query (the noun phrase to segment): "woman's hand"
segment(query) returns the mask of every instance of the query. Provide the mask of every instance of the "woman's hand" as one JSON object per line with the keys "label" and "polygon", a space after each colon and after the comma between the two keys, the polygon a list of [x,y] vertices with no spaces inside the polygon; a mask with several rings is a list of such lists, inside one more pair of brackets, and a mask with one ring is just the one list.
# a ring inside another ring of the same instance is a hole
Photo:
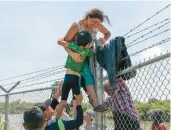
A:
{"label": "woman's hand", "polygon": [[71,56],[74,61],[77,62],[83,62],[83,60],[81,56],[79,55],[81,54],[75,53],[73,52]]}
{"label": "woman's hand", "polygon": [[99,39],[102,47],[103,47],[106,42],[107,41],[103,38],[101,38]]}
{"label": "woman's hand", "polygon": [[102,24],[100,24],[98,28],[99,32],[101,32],[104,36],[104,38],[100,38],[101,40],[102,46],[104,46],[104,45],[109,38],[110,38],[111,34],[109,30]]}
{"label": "woman's hand", "polygon": [[109,81],[108,80],[104,81],[104,85],[103,83],[104,86],[104,90],[106,93],[109,89]]}

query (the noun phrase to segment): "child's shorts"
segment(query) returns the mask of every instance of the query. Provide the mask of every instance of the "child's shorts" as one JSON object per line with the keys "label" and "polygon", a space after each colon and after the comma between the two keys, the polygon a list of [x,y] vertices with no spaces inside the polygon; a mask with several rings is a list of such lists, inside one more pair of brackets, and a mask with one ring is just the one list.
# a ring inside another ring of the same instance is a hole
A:
{"label": "child's shorts", "polygon": [[79,95],[80,93],[80,84],[79,83],[80,77],[75,75],[67,74],[66,74],[64,78],[63,86],[62,87],[62,91],[61,100],[67,100],[70,90],[71,88],[74,95]]}
{"label": "child's shorts", "polygon": [[[84,62],[82,73],[81,73],[85,80],[85,85],[87,86],[94,85],[94,76],[93,76],[88,64],[88,62]],[[81,76],[81,78],[82,78],[82,77]],[[82,81],[82,80],[81,79],[81,81]],[[82,83],[81,82],[81,84],[82,84]]]}

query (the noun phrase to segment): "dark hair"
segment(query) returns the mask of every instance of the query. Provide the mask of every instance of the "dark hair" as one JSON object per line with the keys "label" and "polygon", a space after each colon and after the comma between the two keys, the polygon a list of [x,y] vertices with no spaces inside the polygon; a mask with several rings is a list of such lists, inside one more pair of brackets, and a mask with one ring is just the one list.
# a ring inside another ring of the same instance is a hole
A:
{"label": "dark hair", "polygon": [[103,23],[105,20],[109,23],[107,24],[110,24],[110,21],[107,15],[104,15],[104,12],[102,10],[95,8],[90,10],[86,13],[85,18],[85,19],[92,18],[97,18],[101,20]]}
{"label": "dark hair", "polygon": [[163,111],[161,110],[155,110],[151,113],[151,117],[154,124],[158,124],[163,122],[162,118],[163,114]]}
{"label": "dark hair", "polygon": [[29,130],[34,130],[42,128],[44,123],[44,116],[43,112],[39,107],[35,106],[32,106],[34,107],[28,109],[24,111],[24,117],[23,115],[24,122]]}
{"label": "dark hair", "polygon": [[87,31],[81,31],[77,33],[76,38],[76,42],[78,46],[83,46],[84,48],[87,44],[92,42],[92,38],[90,33]]}

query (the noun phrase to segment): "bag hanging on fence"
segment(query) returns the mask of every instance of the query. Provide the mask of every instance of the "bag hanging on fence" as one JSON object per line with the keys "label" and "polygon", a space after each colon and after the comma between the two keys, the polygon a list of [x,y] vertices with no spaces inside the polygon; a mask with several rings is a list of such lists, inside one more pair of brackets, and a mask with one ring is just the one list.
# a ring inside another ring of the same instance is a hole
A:
{"label": "bag hanging on fence", "polygon": [[[128,68],[132,66],[131,60],[127,51],[127,49],[125,43],[125,38],[123,37],[116,37],[115,39],[111,39],[109,43],[105,45],[103,49],[101,49],[100,45],[97,46],[96,51],[97,61],[100,65],[102,67],[108,72],[108,78],[110,79],[114,77],[116,76],[118,72]],[[133,71],[125,73],[125,74],[118,76],[121,77],[125,80],[128,80],[136,76],[136,70],[133,70]],[[111,77],[112,75],[113,77]]]}
{"label": "bag hanging on fence", "polygon": [[[130,57],[128,53],[127,48],[125,44],[125,38],[123,37],[117,37],[115,38],[116,52],[116,58],[117,56],[116,61],[117,62],[116,65],[117,74],[119,71],[123,71],[123,70],[128,68],[132,66],[132,63]],[[128,80],[136,76],[136,70],[132,70],[134,71],[131,71],[119,76],[120,78],[121,76],[124,80]]]}

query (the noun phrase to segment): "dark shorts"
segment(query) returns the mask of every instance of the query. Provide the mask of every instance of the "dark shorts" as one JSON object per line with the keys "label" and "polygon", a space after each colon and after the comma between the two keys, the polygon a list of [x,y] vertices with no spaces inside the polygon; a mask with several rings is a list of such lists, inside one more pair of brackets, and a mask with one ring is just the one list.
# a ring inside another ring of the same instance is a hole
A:
{"label": "dark shorts", "polygon": [[80,77],[76,76],[77,75],[66,74],[64,78],[63,86],[62,87],[62,91],[61,100],[67,100],[70,90],[72,89],[73,94],[75,95],[79,95],[80,93],[80,82],[79,84]]}

